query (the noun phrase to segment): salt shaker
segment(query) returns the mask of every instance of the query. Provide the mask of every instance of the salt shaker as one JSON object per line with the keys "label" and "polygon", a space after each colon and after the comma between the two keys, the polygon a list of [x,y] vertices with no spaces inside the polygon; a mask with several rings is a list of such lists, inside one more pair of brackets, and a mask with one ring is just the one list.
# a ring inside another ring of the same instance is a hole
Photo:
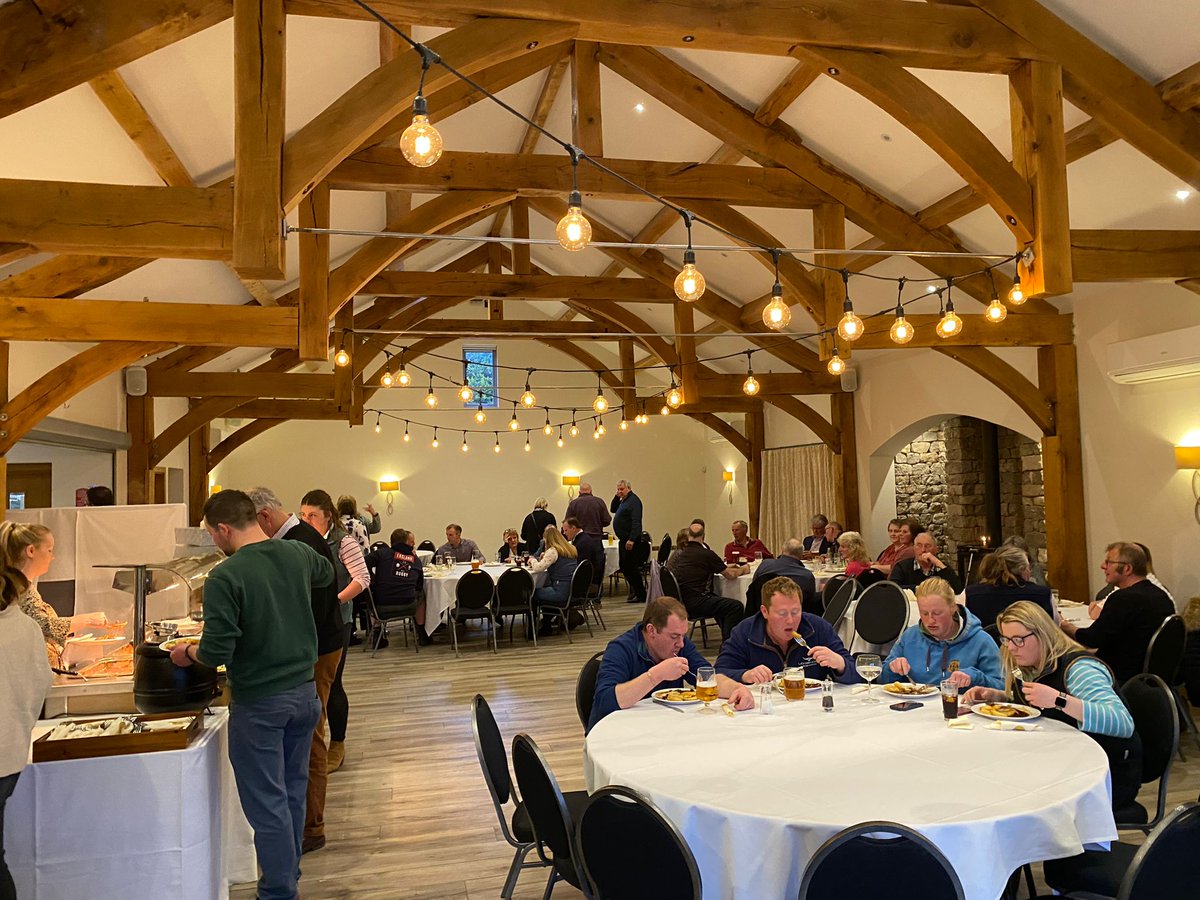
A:
{"label": "salt shaker", "polygon": [[834,712],[833,684],[831,679],[828,675],[822,685],[822,708],[824,712]]}
{"label": "salt shaker", "polygon": [[760,685],[759,692],[759,704],[760,714],[767,715],[773,714],[773,686],[769,684]]}

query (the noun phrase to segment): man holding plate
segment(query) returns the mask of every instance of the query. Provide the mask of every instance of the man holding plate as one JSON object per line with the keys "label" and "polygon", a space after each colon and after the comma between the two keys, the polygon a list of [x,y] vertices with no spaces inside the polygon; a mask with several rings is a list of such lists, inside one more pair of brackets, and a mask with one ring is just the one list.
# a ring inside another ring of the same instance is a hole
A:
{"label": "man holding plate", "polygon": [[744,620],[734,628],[723,644],[716,663],[718,674],[746,684],[759,684],[772,680],[775,674],[789,667],[804,667],[806,677],[822,680],[828,676],[841,683],[855,683],[861,681],[852,658],[831,625],[819,616],[803,613],[801,589],[790,577],[780,576],[767,581],[762,588],[760,614]]}

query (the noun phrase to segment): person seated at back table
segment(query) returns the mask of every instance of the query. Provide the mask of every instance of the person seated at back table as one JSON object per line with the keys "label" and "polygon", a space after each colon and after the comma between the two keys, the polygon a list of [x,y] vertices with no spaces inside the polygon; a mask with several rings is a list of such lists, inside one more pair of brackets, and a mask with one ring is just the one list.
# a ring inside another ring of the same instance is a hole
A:
{"label": "person seated at back table", "polygon": [[840,522],[832,520],[825,526],[825,543],[830,551],[836,548],[838,538],[845,530]]}
{"label": "person seated at back table", "polygon": [[[689,628],[688,612],[676,598],[660,597],[648,601],[641,622],[610,642],[605,649],[597,677],[592,710],[586,730],[590,731],[602,718],[618,710],[631,707],[658,689],[683,688],[686,680],[694,684],[697,668],[710,665],[687,636]],[[749,688],[717,673],[718,697],[728,699],[737,710],[754,708],[754,700]]]}
{"label": "person seated at back table", "polygon": [[731,526],[733,540],[725,545],[724,552],[724,560],[729,565],[752,561],[756,558],[756,553],[761,553],[763,560],[773,559],[773,555],[759,538],[750,539],[748,533],[748,522],[739,519],[734,521]]}
{"label": "person seated at back table", "polygon": [[[801,561],[805,555],[802,541],[797,538],[789,538],[784,544],[779,557],[762,562],[754,572],[754,580],[762,580],[765,585],[770,578],[786,575],[800,587],[804,608],[810,613],[819,614],[823,605],[818,601],[815,576]],[[747,609],[745,617],[749,618],[758,615],[758,610]]]}
{"label": "person seated at back table", "polygon": [[499,562],[507,562],[512,561],[514,557],[519,557],[524,553],[529,552],[529,548],[521,541],[518,530],[510,527],[505,529],[503,533],[503,542],[498,551]]}
{"label": "person seated at back table", "polygon": [[605,573],[606,559],[604,548],[600,541],[588,534],[582,529],[580,521],[574,517],[567,517],[563,523],[562,530],[566,539],[576,547],[578,558],[590,560],[593,567],[592,586],[601,585]]}
{"label": "person seated at back table", "polygon": [[[923,531],[914,538],[915,557],[898,561],[892,569],[890,580],[908,589],[914,589],[928,577],[940,577],[948,582],[957,594],[962,592],[963,588],[961,579],[955,571],[939,559],[937,542],[929,531]],[[982,622],[991,623],[995,617],[981,614],[976,610],[972,609],[978,615]]]}
{"label": "person seated at back table", "polygon": [[[763,586],[760,613],[741,622],[722,645],[715,665],[718,673],[746,684],[769,682],[775,674],[791,666],[805,667],[805,676],[821,680],[828,676],[841,683],[853,683],[861,681],[852,658],[831,625],[819,616],[803,613],[801,591],[798,585],[785,575],[768,580]],[[794,639],[797,634],[806,642],[807,649]]]}
{"label": "person seated at back table", "polygon": [[947,581],[937,577],[924,580],[916,589],[920,622],[907,628],[896,642],[886,660],[879,682],[884,685],[907,676],[917,683],[935,685],[947,678],[956,682],[961,689],[977,685],[999,689],[1005,683],[1000,671],[1000,654],[995,642],[982,628],[979,619],[956,602],[955,593]]}
{"label": "person seated at back table", "polygon": [[829,523],[828,518],[823,514],[817,514],[811,520],[810,525],[812,533],[803,539],[804,549],[810,557],[829,553],[835,547],[826,537],[826,529]]}
{"label": "person seated at back table", "polygon": [[[1146,559],[1146,580],[1162,590],[1173,603],[1175,602],[1173,596],[1163,583],[1156,575],[1154,571],[1152,555],[1150,550],[1145,544],[1138,542],[1131,542],[1143,551]],[[1094,620],[1098,618],[1103,608],[1108,595],[1116,589],[1115,585],[1107,584],[1097,594],[1094,601],[1089,603],[1088,612],[1089,617]]]}
{"label": "person seated at back table", "polygon": [[744,604],[734,599],[716,595],[713,591],[713,576],[718,574],[732,580],[749,571],[748,566],[727,566],[722,558],[704,544],[705,533],[703,525],[694,522],[688,529],[688,541],[666,567],[676,579],[681,595],[680,599],[693,617],[714,617],[721,629],[723,639],[727,639],[731,631],[744,617]]}
{"label": "person seated at back table", "polygon": [[473,540],[462,538],[462,526],[452,523],[446,527],[445,531],[447,542],[437,549],[436,554],[437,558],[441,558],[448,553],[457,562],[469,562],[477,556],[482,559],[483,555],[478,546]]}
{"label": "person seated at back table", "polygon": [[838,539],[838,550],[846,565],[846,576],[857,581],[861,589],[888,578],[886,574],[873,566],[861,534],[854,531],[842,532]]}
{"label": "person seated at back table", "polygon": [[874,564],[875,568],[889,576],[894,565],[903,559],[910,558],[915,555],[914,541],[917,534],[924,530],[923,526],[914,518],[897,518],[889,521],[888,530],[890,544],[879,555]]}
{"label": "person seated at back table", "polygon": [[[1114,813],[1134,803],[1141,784],[1142,749],[1131,715],[1118,692],[1111,670],[1101,661],[1091,656],[1082,646],[1064,635],[1040,606],[1025,600],[1013,604],[1001,613],[997,622],[1002,644],[1002,667],[1006,673],[1004,690],[975,685],[962,698],[967,703],[1011,700],[1043,709],[1043,715],[1077,728],[1096,740],[1109,756]],[[1022,682],[1015,683],[1011,669],[1019,666]]]}
{"label": "person seated at back table", "polygon": [[964,594],[966,607],[984,623],[993,623],[1002,612],[1013,603],[1022,600],[1032,601],[1053,619],[1054,609],[1050,588],[1029,582],[1029,565],[1025,554],[1014,546],[1003,546],[982,557],[978,572],[980,582],[967,586]]}
{"label": "person seated at back table", "polygon": [[[365,559],[371,575],[372,595],[377,613],[386,619],[391,611],[417,601],[421,595],[424,579],[422,563],[411,544],[410,532],[400,527],[390,534],[390,546],[381,542],[374,543]],[[425,603],[418,603],[414,617],[418,643],[423,646],[433,643],[424,630]],[[379,648],[386,646],[385,637],[379,641]]]}

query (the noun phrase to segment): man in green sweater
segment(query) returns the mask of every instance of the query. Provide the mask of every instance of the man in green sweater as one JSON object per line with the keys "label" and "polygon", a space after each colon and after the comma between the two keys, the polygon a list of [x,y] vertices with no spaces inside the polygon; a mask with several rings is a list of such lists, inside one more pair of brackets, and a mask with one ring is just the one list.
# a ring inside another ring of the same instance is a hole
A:
{"label": "man in green sweater", "polygon": [[321,708],[314,684],[317,638],[310,602],[311,588],[329,585],[335,577],[332,565],[300,541],[271,541],[258,523],[253,502],[242,491],[224,490],[208,498],[202,520],[217,546],[229,557],[213,569],[206,582],[203,603],[205,629],[199,645],[188,644],[175,647],[170,656],[177,665],[227,666],[232,696],[229,731],[229,753],[243,809],[252,827],[261,876],[258,885],[258,900],[295,900],[304,827],[309,747]]}

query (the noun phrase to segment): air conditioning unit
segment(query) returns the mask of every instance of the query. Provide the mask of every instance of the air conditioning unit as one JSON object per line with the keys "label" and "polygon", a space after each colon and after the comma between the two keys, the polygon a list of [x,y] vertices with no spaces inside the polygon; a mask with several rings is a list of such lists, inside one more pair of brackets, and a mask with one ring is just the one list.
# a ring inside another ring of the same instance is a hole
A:
{"label": "air conditioning unit", "polygon": [[1108,347],[1107,375],[1120,384],[1138,384],[1169,379],[1200,375],[1200,325],[1141,338],[1111,343]]}

